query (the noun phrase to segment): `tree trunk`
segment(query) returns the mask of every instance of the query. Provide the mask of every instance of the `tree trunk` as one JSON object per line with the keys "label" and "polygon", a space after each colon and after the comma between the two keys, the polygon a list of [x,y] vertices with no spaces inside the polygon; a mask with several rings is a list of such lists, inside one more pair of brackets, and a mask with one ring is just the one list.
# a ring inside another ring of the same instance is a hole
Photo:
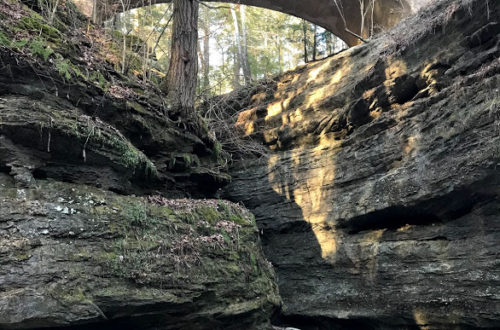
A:
{"label": "tree trunk", "polygon": [[[127,52],[127,38],[128,34],[132,31],[128,31],[124,34],[122,30],[122,57],[121,74],[125,74],[127,70],[126,66]],[[122,8],[122,15],[125,15],[125,13],[128,9],[130,1],[126,0],[120,0],[120,1]],[[120,22],[123,27],[124,24],[124,20],[120,19]]]}
{"label": "tree trunk", "polygon": [[372,38],[374,34],[374,14],[375,0],[371,0],[371,16],[370,20],[371,24],[370,31],[370,38]]}
{"label": "tree trunk", "polygon": [[235,53],[233,57],[234,61],[233,72],[234,70],[233,89],[237,89],[241,87],[240,80],[240,72],[241,68],[240,67],[240,63],[238,54]]}
{"label": "tree trunk", "polygon": [[173,25],[170,64],[166,79],[166,91],[168,100],[172,106],[172,110],[185,118],[191,117],[194,113],[194,101],[195,97],[198,67],[197,55],[198,27],[198,16],[199,2],[195,0],[174,0]]}
{"label": "tree trunk", "polygon": [[245,6],[241,6],[243,7],[240,7],[241,27],[242,27],[241,31],[242,47],[242,63],[245,82],[246,85],[249,85],[251,82],[251,73],[248,54],[247,38],[246,25],[246,17]]}
{"label": "tree trunk", "polygon": [[284,72],[283,67],[282,50],[282,46],[281,37],[278,36],[277,39],[277,46],[278,54],[279,70],[280,74]]}
{"label": "tree trunk", "polygon": [[365,12],[364,7],[365,9],[365,4],[364,0],[359,0],[360,10],[361,19],[360,34],[358,34],[362,37],[364,37],[364,33],[365,19]]}
{"label": "tree trunk", "polygon": [[59,0],[56,0],[56,1],[51,10],[51,12],[49,18],[49,23],[52,24],[53,24],[54,19],[56,14],[59,3]]}
{"label": "tree trunk", "polygon": [[333,54],[334,50],[334,46],[333,37],[331,33],[327,31],[325,31],[325,42],[327,49],[327,56],[329,56]]}
{"label": "tree trunk", "polygon": [[308,63],[308,57],[307,40],[307,25],[305,21],[303,19],[302,22],[303,37],[304,53],[304,62],[307,63]]}
{"label": "tree trunk", "polygon": [[236,53],[234,57],[234,75],[235,75],[233,83],[233,88],[240,88],[240,72],[242,64],[241,62],[242,56],[241,57],[242,51],[241,41],[240,39],[239,26],[235,9],[235,5],[231,5],[231,11],[233,22],[234,31],[233,34],[234,41],[237,48]]}
{"label": "tree trunk", "polygon": [[94,24],[98,24],[99,22],[99,13],[98,0],[93,0],[92,7],[93,5],[92,12],[92,21]]}
{"label": "tree trunk", "polygon": [[122,41],[122,54],[121,69],[121,73],[124,74],[125,74],[126,70],[126,64],[127,46],[127,35],[129,34],[123,34]]}
{"label": "tree trunk", "polygon": [[209,17],[205,17],[203,21],[203,34],[204,32],[203,41],[203,63],[202,61],[203,69],[203,82],[202,84],[204,92],[208,92],[210,85],[209,75],[210,71],[210,35],[211,31],[210,30],[210,26]]}
{"label": "tree trunk", "polygon": [[314,25],[314,29],[313,44],[313,61],[316,61],[317,57],[317,25]]}
{"label": "tree trunk", "polygon": [[[220,50],[222,66],[222,73],[225,73],[226,71],[226,67],[225,62],[226,64],[225,57],[225,50],[223,46],[218,43],[218,44]],[[219,89],[219,94],[222,94],[222,83],[218,81]]]}

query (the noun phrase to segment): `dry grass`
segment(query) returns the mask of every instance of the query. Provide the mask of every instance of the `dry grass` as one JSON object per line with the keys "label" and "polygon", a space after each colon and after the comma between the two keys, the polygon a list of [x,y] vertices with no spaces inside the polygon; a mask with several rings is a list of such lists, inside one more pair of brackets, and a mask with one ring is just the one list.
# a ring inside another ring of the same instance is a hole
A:
{"label": "dry grass", "polygon": [[428,6],[424,6],[418,13],[402,21],[393,28],[382,34],[379,38],[386,38],[386,47],[383,52],[387,56],[398,55],[404,52],[427,35],[435,33],[439,29],[443,29],[458,11],[464,10],[472,14],[472,6],[479,1],[485,1],[486,7],[489,8],[488,3],[489,0],[445,0],[433,2]]}
{"label": "dry grass", "polygon": [[247,109],[251,102],[251,97],[257,93],[265,93],[272,95],[274,92],[275,81],[271,80],[264,80],[250,86],[244,87],[228,94],[211,98],[205,100],[200,108],[201,113],[208,125],[210,130],[214,133],[217,139],[222,145],[222,149],[236,158],[243,158],[249,156],[268,157],[270,151],[265,146],[248,136],[245,136],[235,125],[240,114]]}

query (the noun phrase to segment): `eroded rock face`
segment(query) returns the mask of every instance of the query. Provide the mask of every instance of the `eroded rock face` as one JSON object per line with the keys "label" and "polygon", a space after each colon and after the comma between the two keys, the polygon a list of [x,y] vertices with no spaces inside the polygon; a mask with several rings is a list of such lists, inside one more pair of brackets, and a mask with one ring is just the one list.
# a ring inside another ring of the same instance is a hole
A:
{"label": "eroded rock face", "polygon": [[108,56],[113,47],[87,35],[101,33],[88,27],[69,1],[59,8],[53,26],[34,10],[41,3],[29,1],[0,1],[0,329],[252,329],[267,328],[272,313],[281,305],[272,267],[263,256],[255,220],[245,208],[224,201],[184,199],[176,200],[165,197],[207,197],[214,193],[228,178],[218,146],[205,127],[196,124],[195,118],[185,121],[169,118],[168,106],[163,102],[161,94],[132,75],[121,74]]}
{"label": "eroded rock face", "polygon": [[[8,167],[22,182],[28,173],[37,178],[50,178],[77,183],[93,184],[122,193],[154,193],[160,191],[164,194],[201,197],[213,195],[221,185],[229,179],[216,143],[210,136],[208,130],[196,121],[185,123],[169,116],[170,111],[160,92],[131,74],[125,75],[119,72],[113,42],[104,38],[101,31],[86,28],[86,20],[70,2],[57,12],[58,23],[52,26],[34,9],[42,10],[35,3],[29,0],[0,3],[0,62],[0,166]],[[129,71],[133,70],[136,54],[130,52]]]}
{"label": "eroded rock face", "polygon": [[426,327],[432,329],[500,326],[500,269],[497,256],[500,237],[500,98],[499,25],[497,21],[500,4],[481,1],[441,1],[432,8],[407,21],[387,35],[326,60],[308,65],[280,78],[249,99],[236,124],[246,134],[268,146],[273,151],[268,160],[246,160],[232,169],[233,180],[224,193],[231,199],[241,201],[253,211],[262,230],[266,255],[277,269],[280,292],[284,302],[282,322],[306,329],[329,329],[338,327],[395,328]]}
{"label": "eroded rock face", "polygon": [[33,329],[81,325],[86,328],[155,329],[261,328],[268,324],[270,314],[280,302],[271,265],[263,258],[253,216],[242,207],[221,201],[167,200],[160,197],[143,198],[122,196],[88,186],[41,180],[32,188],[17,188],[11,176],[0,173],[0,329]]}

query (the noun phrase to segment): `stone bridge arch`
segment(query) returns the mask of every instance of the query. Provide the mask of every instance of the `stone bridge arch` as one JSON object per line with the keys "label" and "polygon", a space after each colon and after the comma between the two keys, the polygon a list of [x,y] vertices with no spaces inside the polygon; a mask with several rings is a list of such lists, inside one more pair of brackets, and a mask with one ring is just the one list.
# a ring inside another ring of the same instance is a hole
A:
{"label": "stone bridge arch", "polygon": [[[274,10],[301,18],[318,25],[330,31],[342,39],[350,46],[357,45],[361,41],[351,33],[347,31],[341,14],[338,8],[340,7],[347,24],[347,29],[359,35],[368,36],[371,23],[371,10],[365,17],[365,31],[361,31],[361,21],[360,2],[364,1],[365,5],[371,2],[372,0],[219,0],[216,2],[224,2],[248,5]],[[432,0],[374,0],[375,4],[373,14],[373,25],[378,28],[390,28],[403,18],[415,12],[426,2]],[[86,15],[93,17],[97,22],[119,11],[122,6],[120,0],[74,0]],[[169,2],[172,0],[130,0],[129,9]],[[206,0],[206,2],[215,2],[215,0]]]}

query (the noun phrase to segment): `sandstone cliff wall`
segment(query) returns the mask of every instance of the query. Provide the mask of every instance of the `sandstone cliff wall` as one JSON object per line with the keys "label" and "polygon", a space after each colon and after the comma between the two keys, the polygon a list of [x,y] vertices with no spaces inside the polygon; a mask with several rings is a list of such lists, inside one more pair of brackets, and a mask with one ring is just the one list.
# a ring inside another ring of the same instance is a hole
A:
{"label": "sandstone cliff wall", "polygon": [[500,94],[499,1],[440,1],[381,37],[325,60],[307,65],[257,88],[252,98],[226,100],[242,111],[236,124],[243,134],[267,146],[272,151],[268,158],[246,159],[232,167],[233,180],[224,192],[228,198],[244,202],[254,213],[262,231],[266,255],[277,269],[279,288],[284,302],[282,322],[307,329],[328,329],[337,327],[453,329],[475,327],[498,327],[500,323],[500,269],[498,261],[500,231]]}

